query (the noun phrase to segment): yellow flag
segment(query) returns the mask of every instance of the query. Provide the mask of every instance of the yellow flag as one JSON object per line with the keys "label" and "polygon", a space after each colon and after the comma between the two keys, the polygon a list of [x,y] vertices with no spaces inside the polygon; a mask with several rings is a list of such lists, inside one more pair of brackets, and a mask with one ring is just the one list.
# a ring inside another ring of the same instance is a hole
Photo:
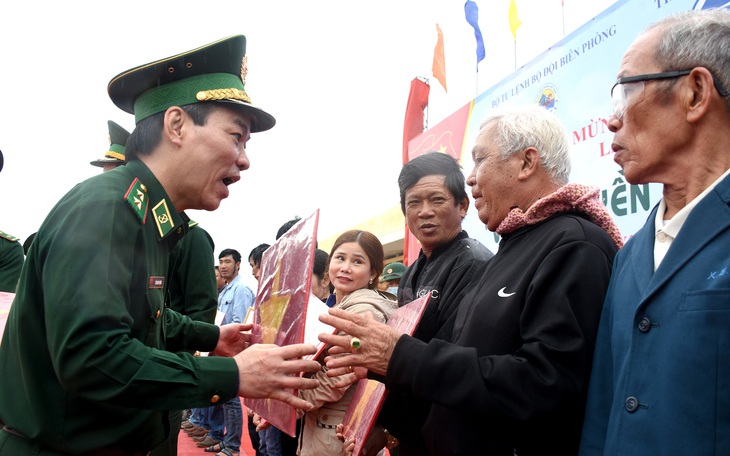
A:
{"label": "yellow flag", "polygon": [[508,14],[508,18],[511,31],[514,39],[516,40],[516,34],[517,30],[522,24],[518,17],[517,4],[516,6],[515,0],[510,0],[509,10]]}

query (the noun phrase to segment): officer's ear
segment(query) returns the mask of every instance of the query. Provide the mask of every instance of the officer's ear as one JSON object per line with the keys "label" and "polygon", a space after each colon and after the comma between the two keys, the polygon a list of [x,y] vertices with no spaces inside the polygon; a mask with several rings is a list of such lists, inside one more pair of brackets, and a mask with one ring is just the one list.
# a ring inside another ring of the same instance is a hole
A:
{"label": "officer's ear", "polygon": [[181,108],[177,106],[174,106],[167,109],[164,115],[163,122],[163,138],[165,138],[177,146],[181,146],[181,139],[183,135],[183,128],[188,114]]}

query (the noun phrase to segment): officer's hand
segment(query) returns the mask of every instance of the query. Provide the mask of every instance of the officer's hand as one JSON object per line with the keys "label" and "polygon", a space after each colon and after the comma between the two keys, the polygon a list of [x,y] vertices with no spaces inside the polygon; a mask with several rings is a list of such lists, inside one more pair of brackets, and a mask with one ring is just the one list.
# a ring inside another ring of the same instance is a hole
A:
{"label": "officer's hand", "polygon": [[301,377],[301,372],[315,372],[321,369],[319,362],[301,359],[302,356],[310,355],[316,353],[316,346],[309,344],[295,344],[281,347],[271,344],[255,344],[246,350],[234,356],[239,372],[239,395],[248,398],[256,399],[263,398],[271,398],[279,400],[297,408],[308,410],[313,408],[312,404],[294,395],[291,390],[312,389],[318,386],[319,382],[314,379]]}

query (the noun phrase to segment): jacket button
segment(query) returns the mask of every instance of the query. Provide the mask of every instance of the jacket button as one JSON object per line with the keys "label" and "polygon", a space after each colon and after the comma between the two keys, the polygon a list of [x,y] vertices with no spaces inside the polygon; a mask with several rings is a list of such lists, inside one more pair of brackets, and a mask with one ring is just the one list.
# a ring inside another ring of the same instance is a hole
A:
{"label": "jacket button", "polygon": [[628,397],[625,402],[625,407],[627,411],[631,413],[635,412],[638,408],[639,407],[639,403],[637,399],[636,398],[632,396],[633,397]]}
{"label": "jacket button", "polygon": [[638,329],[642,332],[646,333],[647,332],[651,329],[651,320],[646,317],[642,317],[638,324]]}
{"label": "jacket button", "polygon": [[220,398],[219,395],[213,395],[210,400],[210,402],[214,404],[218,402],[219,402]]}
{"label": "jacket button", "polygon": [[160,312],[161,313],[159,309],[158,309],[156,313],[156,318],[157,320],[160,316]]}

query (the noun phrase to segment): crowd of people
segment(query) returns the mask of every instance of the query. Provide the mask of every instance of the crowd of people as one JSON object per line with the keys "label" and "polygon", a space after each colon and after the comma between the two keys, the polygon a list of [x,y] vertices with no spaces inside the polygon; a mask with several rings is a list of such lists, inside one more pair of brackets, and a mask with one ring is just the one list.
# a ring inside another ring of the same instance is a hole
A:
{"label": "crowd of people", "polygon": [[[275,118],[253,105],[245,90],[246,40],[240,35],[131,69],[111,79],[108,90],[113,103],[136,118],[132,134],[110,121],[111,150],[92,163],[105,171],[75,186],[51,211],[24,251],[18,239],[0,231],[0,290],[15,293],[0,347],[0,455],[175,456],[180,433],[186,433],[206,454],[241,456],[244,422],[257,455],[350,455],[358,444],[363,455],[539,455],[730,454],[730,397],[725,358],[730,352],[730,266],[726,249],[730,236],[730,9],[708,9],[674,14],[646,28],[624,54],[611,96],[614,110],[608,122],[614,158],[630,184],[662,183],[662,198],[638,233],[621,233],[595,187],[570,180],[571,150],[565,128],[554,114],[539,106],[514,106],[485,114],[471,150],[472,167],[466,176],[455,158],[439,152],[425,153],[404,164],[397,181],[405,222],[421,248],[411,265],[386,260],[380,239],[369,231],[349,230],[339,235],[329,253],[314,246],[310,299],[327,304],[319,319],[335,329],[318,337],[329,348],[317,357],[314,344],[253,344],[249,318],[257,293],[241,281],[243,255],[233,248],[220,249],[217,265],[213,238],[184,212],[188,209],[215,210],[249,164],[245,147],[252,134],[272,129]],[[358,380],[380,380],[389,392],[365,441],[358,443],[342,424]],[[253,410],[242,408],[241,398],[280,400],[299,411],[294,437],[279,431]],[[426,295],[431,296],[413,335],[403,334],[386,323],[396,309]],[[498,251],[492,252],[462,229],[462,220],[472,207],[485,227],[500,236]],[[247,256],[252,275],[259,281],[263,254],[271,245],[261,242]],[[277,239],[299,222],[297,217],[281,226]]]}

